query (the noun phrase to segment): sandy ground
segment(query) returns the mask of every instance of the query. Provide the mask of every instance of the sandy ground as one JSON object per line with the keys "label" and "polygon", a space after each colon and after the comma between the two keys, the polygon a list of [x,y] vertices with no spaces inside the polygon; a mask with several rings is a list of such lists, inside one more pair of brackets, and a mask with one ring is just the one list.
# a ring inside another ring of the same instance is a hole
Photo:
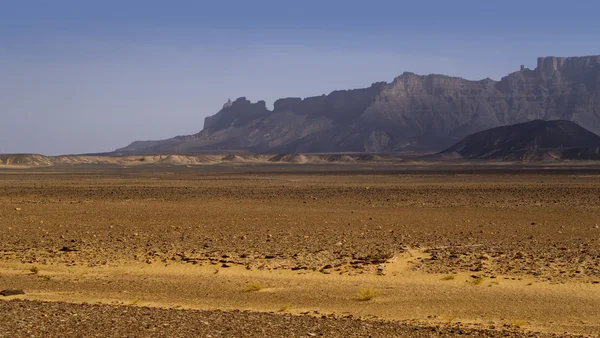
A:
{"label": "sandy ground", "polygon": [[[89,327],[115,326],[114,336],[244,336],[369,336],[451,336],[465,334],[475,336],[582,335],[593,336],[600,333],[600,217],[600,170],[490,170],[467,171],[379,170],[367,167],[337,168],[315,166],[315,170],[276,167],[236,166],[221,171],[192,168],[121,169],[69,166],[30,170],[0,170],[0,289],[21,288],[27,293],[0,304],[3,313],[11,313],[0,325],[3,335],[42,336],[98,336]],[[56,312],[81,313],[87,324]],[[359,292],[374,294],[371,300],[359,300]],[[254,285],[259,291],[243,291]]]}

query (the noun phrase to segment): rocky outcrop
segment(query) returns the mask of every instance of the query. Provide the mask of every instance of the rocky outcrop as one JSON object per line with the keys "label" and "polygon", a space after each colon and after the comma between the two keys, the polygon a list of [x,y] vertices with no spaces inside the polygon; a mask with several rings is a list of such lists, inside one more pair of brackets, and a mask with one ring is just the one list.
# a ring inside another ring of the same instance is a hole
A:
{"label": "rocky outcrop", "polygon": [[531,70],[524,67],[498,81],[489,79],[474,81],[441,75],[422,76],[407,72],[394,79],[391,83],[380,82],[363,89],[335,91],[327,95],[305,98],[286,98],[275,101],[273,111],[267,109],[264,100],[253,104],[244,97],[228,103],[217,114],[206,118],[204,130],[194,135],[147,143],[135,143],[117,151],[122,154],[169,152],[188,153],[225,150],[246,150],[256,152],[393,152],[409,150],[437,150],[444,149],[467,135],[490,128],[534,120],[565,120],[572,121],[596,133],[600,133],[600,56],[582,57],[546,57],[538,59],[536,69]]}

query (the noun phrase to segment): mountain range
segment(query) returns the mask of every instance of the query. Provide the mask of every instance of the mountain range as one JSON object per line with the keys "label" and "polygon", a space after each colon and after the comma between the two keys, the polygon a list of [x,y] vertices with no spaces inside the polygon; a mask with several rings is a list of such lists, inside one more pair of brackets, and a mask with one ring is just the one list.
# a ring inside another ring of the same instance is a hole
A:
{"label": "mountain range", "polygon": [[595,133],[600,133],[600,56],[578,57],[542,57],[537,59],[537,67],[533,70],[523,67],[497,81],[488,78],[476,81],[436,74],[423,76],[407,72],[397,77],[391,83],[379,82],[362,89],[332,91],[329,95],[304,98],[283,98],[275,101],[273,110],[267,109],[265,101],[251,102],[243,97],[226,103],[220,111],[205,119],[204,127],[199,133],[157,141],[137,141],[110,154],[121,155],[174,153],[189,154],[217,151],[239,151],[259,153],[307,153],[437,151],[448,148],[466,136],[486,129],[536,120],[560,120],[571,121]]}

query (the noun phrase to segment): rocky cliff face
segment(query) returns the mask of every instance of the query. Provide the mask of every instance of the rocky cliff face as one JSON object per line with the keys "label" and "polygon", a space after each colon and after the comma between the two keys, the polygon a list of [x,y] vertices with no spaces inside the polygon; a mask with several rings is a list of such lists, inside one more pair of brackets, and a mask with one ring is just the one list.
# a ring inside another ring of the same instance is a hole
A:
{"label": "rocky cliff face", "polygon": [[206,118],[204,129],[198,134],[161,141],[135,143],[116,151],[121,153],[192,152],[216,150],[247,150],[257,152],[388,152],[410,150],[442,150],[467,135],[489,128],[534,120],[565,120],[572,121],[596,133],[600,133],[600,56],[562,58],[556,57],[538,58],[536,70],[525,69],[512,73],[498,81],[489,79],[474,81],[440,75],[421,76],[411,73],[403,73],[391,83],[375,83],[368,88],[333,92],[328,95],[305,98],[288,98],[277,100],[272,111],[267,109],[263,100],[253,104],[243,97],[228,103],[216,115]]}

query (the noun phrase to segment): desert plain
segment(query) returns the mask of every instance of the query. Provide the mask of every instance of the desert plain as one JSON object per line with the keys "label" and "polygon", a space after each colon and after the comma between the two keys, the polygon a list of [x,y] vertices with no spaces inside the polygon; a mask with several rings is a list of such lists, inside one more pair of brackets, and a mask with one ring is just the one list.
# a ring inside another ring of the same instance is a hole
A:
{"label": "desert plain", "polygon": [[483,337],[591,337],[600,335],[600,166],[592,164],[514,165],[507,164],[403,165],[337,164],[267,164],[232,163],[208,165],[142,165],[131,167],[89,164],[0,169],[0,289],[21,289],[25,294],[0,297],[0,337],[108,336],[129,337]]}

